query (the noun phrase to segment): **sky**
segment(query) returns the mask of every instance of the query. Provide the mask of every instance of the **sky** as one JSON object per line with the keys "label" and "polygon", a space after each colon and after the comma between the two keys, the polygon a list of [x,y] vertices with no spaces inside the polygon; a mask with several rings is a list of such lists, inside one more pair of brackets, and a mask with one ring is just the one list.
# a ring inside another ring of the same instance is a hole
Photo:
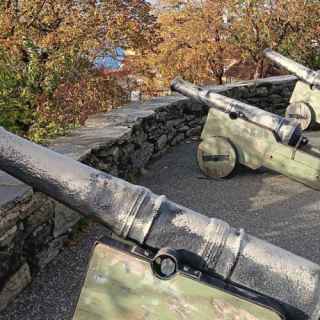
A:
{"label": "sky", "polygon": [[101,57],[96,59],[95,61],[95,65],[98,67],[102,67],[110,69],[119,69],[121,66],[121,59],[122,61],[124,56],[124,52],[121,48],[117,48],[117,57],[115,60],[113,57],[109,56]]}
{"label": "sky", "polygon": [[[121,60],[123,59],[124,55],[124,51],[120,48],[116,49],[118,50],[117,55],[118,53],[118,58],[116,59],[110,56],[101,57],[96,59],[95,61],[95,65],[98,67],[102,67],[110,69],[119,69],[121,66]],[[152,4],[154,4],[159,0],[145,0],[148,2]]]}

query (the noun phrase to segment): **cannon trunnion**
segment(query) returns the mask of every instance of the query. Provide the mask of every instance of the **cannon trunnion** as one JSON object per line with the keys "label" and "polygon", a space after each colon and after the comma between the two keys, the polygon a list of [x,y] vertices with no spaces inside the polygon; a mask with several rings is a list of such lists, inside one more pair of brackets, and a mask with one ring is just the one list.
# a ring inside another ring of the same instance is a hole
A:
{"label": "cannon trunnion", "polygon": [[270,49],[266,49],[264,52],[265,56],[278,65],[284,68],[298,77],[299,79],[290,100],[290,103],[286,110],[286,117],[289,118],[295,119],[300,123],[303,130],[310,128],[316,124],[320,124],[320,72],[314,71]]}
{"label": "cannon trunnion", "polygon": [[214,178],[223,178],[232,175],[239,163],[255,170],[264,167],[278,172],[320,191],[320,151],[308,143],[308,139],[303,135],[300,125],[296,119],[287,119],[233,99],[221,95],[207,89],[195,86],[177,77],[172,84],[172,89],[209,106],[210,106],[208,117],[201,136],[202,141],[199,146],[198,153],[198,162],[201,169],[207,176]]}

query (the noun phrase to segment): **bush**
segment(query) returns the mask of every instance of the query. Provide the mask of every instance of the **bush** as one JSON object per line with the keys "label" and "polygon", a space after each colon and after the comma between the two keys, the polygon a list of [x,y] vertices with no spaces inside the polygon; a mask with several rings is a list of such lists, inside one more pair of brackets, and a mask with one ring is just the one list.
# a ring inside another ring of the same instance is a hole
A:
{"label": "bush", "polygon": [[38,71],[36,65],[36,61],[32,60],[27,66],[22,65],[18,60],[9,58],[4,51],[0,49],[0,126],[3,126],[15,133],[22,134],[26,133],[31,124],[34,122],[37,92],[34,81],[36,79]]}
{"label": "bush", "polygon": [[127,102],[128,93],[118,84],[118,79],[111,76],[105,76],[96,70],[92,70],[86,74],[80,79],[74,82],[63,83],[59,85],[52,95],[47,95],[43,94],[38,100],[36,116],[36,120],[29,130],[28,135],[33,141],[40,142],[46,138],[50,138],[59,135],[64,134],[70,129],[83,125],[88,116],[100,112],[106,112]]}
{"label": "bush", "polygon": [[88,116],[95,113],[108,111],[127,101],[128,94],[119,84],[117,78],[111,75],[106,75],[93,67],[89,62],[83,59],[75,61],[66,57],[57,69],[50,69],[51,73],[46,72],[43,55],[36,47],[29,43],[25,46],[29,57],[24,61],[20,58],[10,57],[4,50],[0,50],[0,125],[15,133],[25,136],[37,142],[41,142],[45,139],[64,134],[70,129],[82,125]]}

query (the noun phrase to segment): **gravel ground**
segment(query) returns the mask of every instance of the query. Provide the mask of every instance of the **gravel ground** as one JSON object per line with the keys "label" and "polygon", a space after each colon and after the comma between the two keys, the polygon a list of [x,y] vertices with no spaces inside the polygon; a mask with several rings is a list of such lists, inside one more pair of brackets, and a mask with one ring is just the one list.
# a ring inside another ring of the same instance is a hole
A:
{"label": "gravel ground", "polygon": [[[199,170],[195,158],[197,146],[196,142],[190,142],[179,145],[161,159],[150,166],[138,183],[152,189],[155,193],[167,195],[171,199],[183,205],[209,216],[221,218],[237,228],[244,228],[247,232],[271,242],[320,264],[320,250],[319,246],[320,234],[320,200],[319,193],[277,174],[264,170],[257,172],[242,168],[236,176],[231,179],[217,181],[205,178]],[[53,319],[66,320],[71,319],[85,272],[91,245],[106,232],[101,227],[94,225],[81,236],[77,244],[66,248],[57,259],[36,276],[33,282],[5,312],[0,314],[0,320],[49,320]]]}

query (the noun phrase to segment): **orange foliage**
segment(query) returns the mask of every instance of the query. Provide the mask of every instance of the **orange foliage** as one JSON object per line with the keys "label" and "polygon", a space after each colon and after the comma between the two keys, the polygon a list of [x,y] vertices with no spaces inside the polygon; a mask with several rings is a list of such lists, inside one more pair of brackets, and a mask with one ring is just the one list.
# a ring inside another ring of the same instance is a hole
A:
{"label": "orange foliage", "polygon": [[[150,49],[154,41],[153,31],[156,27],[155,17],[150,13],[151,7],[145,0],[102,0],[98,1],[72,0],[5,0],[0,3],[0,67],[10,63],[11,68],[16,67],[16,74],[18,78],[23,78],[21,85],[25,86],[17,95],[25,95],[28,91],[28,104],[32,117],[29,129],[32,133],[31,137],[35,139],[46,134],[46,129],[57,126],[65,127],[83,122],[88,114],[99,111],[105,111],[123,102],[128,95],[118,82],[116,77],[109,75],[105,77],[101,73],[94,71],[93,63],[98,56],[111,55],[115,54],[117,46],[140,53]],[[41,126],[41,134],[35,138],[34,131]],[[7,58],[1,60],[2,56],[9,57],[9,62]],[[18,96],[14,99],[23,98]]]}

